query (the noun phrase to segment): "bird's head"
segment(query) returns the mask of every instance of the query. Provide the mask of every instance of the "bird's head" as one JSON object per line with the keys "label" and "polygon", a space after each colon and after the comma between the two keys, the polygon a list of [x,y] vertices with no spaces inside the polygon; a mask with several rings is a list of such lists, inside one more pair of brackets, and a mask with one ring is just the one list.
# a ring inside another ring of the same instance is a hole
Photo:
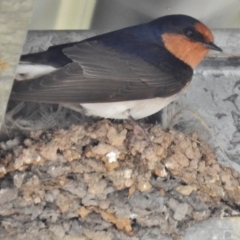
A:
{"label": "bird's head", "polygon": [[218,51],[223,51],[213,43],[214,38],[209,28],[198,20],[186,15],[167,15],[169,16],[162,17],[151,22],[152,25],[158,27],[161,32],[161,37],[164,45],[166,49],[176,57],[184,62],[193,68],[197,66],[203,59],[210,49]]}

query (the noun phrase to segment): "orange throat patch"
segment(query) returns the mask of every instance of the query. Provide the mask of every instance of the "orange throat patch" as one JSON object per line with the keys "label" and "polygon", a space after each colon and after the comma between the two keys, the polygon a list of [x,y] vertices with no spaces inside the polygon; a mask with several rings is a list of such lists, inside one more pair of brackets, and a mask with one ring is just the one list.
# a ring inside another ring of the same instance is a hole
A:
{"label": "orange throat patch", "polygon": [[209,51],[209,49],[205,47],[201,44],[200,43],[191,41],[186,37],[182,35],[176,34],[171,34],[167,33],[162,35],[162,37],[164,44],[165,48],[176,57],[184,62],[191,67],[194,68],[200,63]]}

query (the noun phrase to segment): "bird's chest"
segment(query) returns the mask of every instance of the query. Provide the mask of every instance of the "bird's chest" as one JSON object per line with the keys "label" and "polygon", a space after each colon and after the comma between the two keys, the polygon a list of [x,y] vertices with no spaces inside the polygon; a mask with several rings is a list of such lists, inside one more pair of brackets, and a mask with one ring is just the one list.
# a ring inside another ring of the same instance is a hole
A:
{"label": "bird's chest", "polygon": [[134,119],[140,119],[151,115],[157,112],[174,100],[176,97],[176,95],[173,96],[165,98],[159,98],[139,100],[130,101],[116,102],[104,103],[100,103],[80,104],[85,108],[86,112],[86,115],[91,116],[91,115],[105,118],[120,119],[126,119],[129,117],[129,113]]}

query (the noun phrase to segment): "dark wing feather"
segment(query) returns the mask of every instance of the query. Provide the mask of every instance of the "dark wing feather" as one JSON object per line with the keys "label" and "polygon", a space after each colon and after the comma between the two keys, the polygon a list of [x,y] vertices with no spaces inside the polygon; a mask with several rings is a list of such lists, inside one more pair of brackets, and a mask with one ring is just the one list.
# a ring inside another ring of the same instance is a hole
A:
{"label": "dark wing feather", "polygon": [[[157,97],[166,97],[181,91],[191,79],[193,72],[191,68],[182,62],[171,56],[168,57],[173,61],[161,61],[155,66],[136,56],[117,51],[107,47],[95,40],[90,42],[83,42],[67,48],[63,49],[64,54],[73,61],[60,69],[49,74],[32,80],[28,80],[20,82],[15,82],[11,99],[39,102],[58,103],[82,103],[105,102],[123,101],[132,100],[147,99]],[[176,63],[178,71],[175,68],[174,63]]]}

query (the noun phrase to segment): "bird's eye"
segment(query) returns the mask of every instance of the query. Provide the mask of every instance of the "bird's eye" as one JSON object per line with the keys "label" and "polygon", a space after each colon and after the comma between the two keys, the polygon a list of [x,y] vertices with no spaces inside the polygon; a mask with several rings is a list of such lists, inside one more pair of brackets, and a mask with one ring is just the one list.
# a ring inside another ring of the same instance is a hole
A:
{"label": "bird's eye", "polygon": [[184,30],[184,34],[188,37],[193,37],[195,32],[196,31],[192,28],[187,28]]}

